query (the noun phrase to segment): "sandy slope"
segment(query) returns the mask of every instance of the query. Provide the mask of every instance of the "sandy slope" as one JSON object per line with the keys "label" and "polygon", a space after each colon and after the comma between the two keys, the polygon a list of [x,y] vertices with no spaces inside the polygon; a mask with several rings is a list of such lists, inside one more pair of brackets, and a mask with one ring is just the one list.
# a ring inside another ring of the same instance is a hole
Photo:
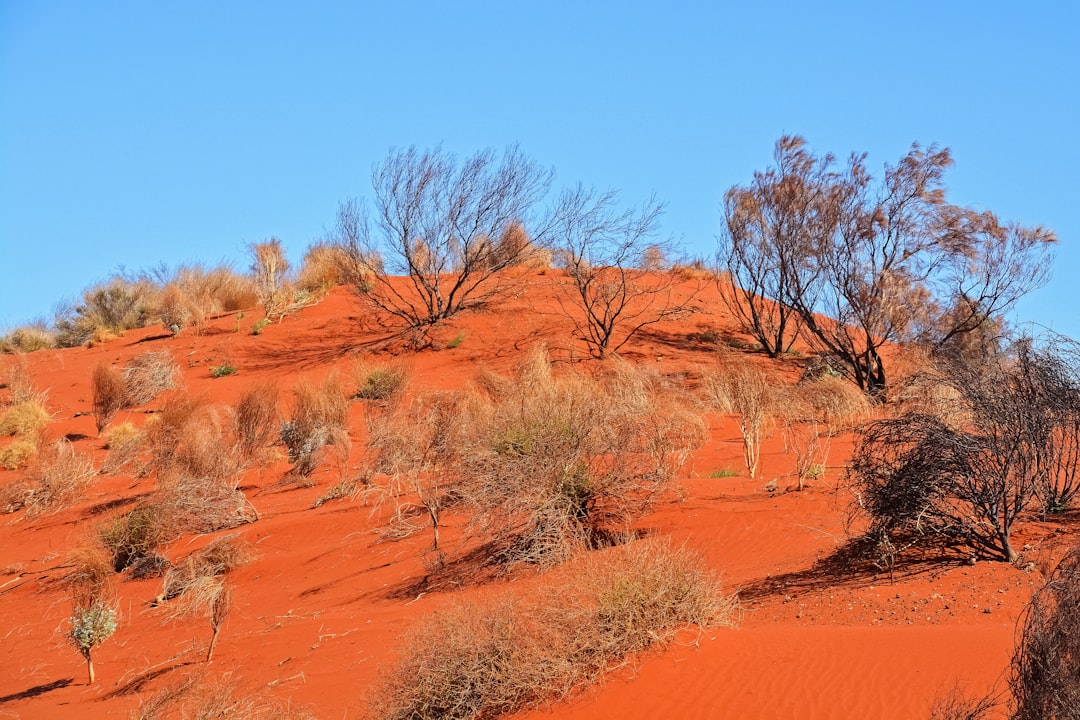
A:
{"label": "sandy slope", "polygon": [[[764,448],[762,478],[778,478],[778,491],[767,492],[761,479],[705,477],[712,469],[741,466],[741,448],[732,419],[712,417],[712,440],[693,457],[680,496],[673,496],[642,522],[643,530],[669,535],[701,552],[744,597],[741,627],[684,634],[672,646],[651,651],[569,701],[524,714],[531,718],[924,718],[935,696],[959,682],[979,693],[994,685],[1008,665],[1016,617],[1071,532],[1047,523],[1030,523],[1021,531],[1028,571],[995,563],[922,565],[896,577],[844,574],[822,564],[844,540],[844,500],[830,491],[851,444],[836,443],[827,476],[802,493],[788,491],[791,460],[776,437]],[[281,486],[284,463],[246,475],[244,489],[263,517],[238,531],[257,550],[257,559],[235,572],[235,603],[209,673],[231,676],[242,692],[264,691],[309,707],[321,718],[359,717],[367,688],[393,653],[400,634],[417,618],[462,595],[490,592],[491,587],[422,593],[424,536],[395,543],[380,542],[377,530],[384,517],[352,500],[311,507],[334,481],[330,469],[317,473],[315,487]],[[494,306],[461,316],[434,331],[438,349],[413,352],[343,289],[255,337],[246,331],[256,313],[218,318],[200,337],[187,332],[175,338],[150,327],[94,348],[38,352],[29,357],[36,385],[49,390],[52,438],[72,433],[77,447],[102,459],[104,451],[88,412],[90,369],[102,360],[118,365],[147,349],[168,349],[183,369],[186,388],[227,404],[250,382],[274,377],[286,391],[302,373],[318,378],[336,367],[344,372],[359,352],[405,356],[412,365],[415,388],[460,388],[480,366],[508,370],[535,342],[547,342],[555,359],[588,369],[553,298],[555,275],[520,277],[520,293]],[[125,717],[148,694],[198,669],[210,631],[204,620],[165,624],[148,603],[159,592],[160,580],[122,582],[122,627],[96,653],[99,682],[88,688],[80,658],[63,640],[69,602],[57,583],[66,554],[90,537],[100,522],[154,488],[147,479],[101,476],[84,502],[58,513],[28,520],[20,512],[0,519],[0,718]],[[715,359],[716,348],[690,335],[707,328],[731,334],[734,330],[710,288],[702,296],[704,312],[661,327],[626,348],[631,361],[667,373],[694,377]],[[354,465],[363,453],[363,403],[351,407]],[[799,376],[799,359],[770,364],[780,383]],[[169,557],[179,557],[211,539],[188,536],[167,549]],[[211,380],[207,369],[227,359],[241,370],[237,376]],[[125,414],[138,425],[146,420],[142,409]],[[452,521],[449,545],[458,543]],[[443,347],[461,334],[459,347]],[[0,483],[16,476],[0,470]]]}

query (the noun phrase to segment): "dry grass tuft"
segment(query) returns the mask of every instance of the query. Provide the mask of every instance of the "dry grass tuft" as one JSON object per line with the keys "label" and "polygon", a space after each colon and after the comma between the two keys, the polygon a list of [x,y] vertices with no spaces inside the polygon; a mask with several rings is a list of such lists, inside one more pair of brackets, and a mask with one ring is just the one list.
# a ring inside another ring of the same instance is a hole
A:
{"label": "dry grass tuft", "polygon": [[688,624],[717,625],[733,623],[738,610],[734,597],[722,595],[716,578],[696,556],[665,541],[645,541],[604,552],[600,557],[585,559],[558,575],[551,590],[557,587],[559,602],[552,603],[545,591],[528,602],[508,595],[481,603],[462,603],[428,618],[407,635],[397,664],[383,673],[371,703],[369,715],[391,720],[495,717],[567,695],[576,688],[598,679],[606,670],[624,661],[627,655],[668,639]]}
{"label": "dry grass tuft", "polygon": [[43,450],[36,467],[32,469],[27,478],[30,483],[24,502],[28,515],[34,515],[59,510],[80,499],[96,474],[92,460],[87,456],[79,454],[68,440],[61,439]]}
{"label": "dry grass tuft", "polygon": [[34,438],[17,438],[0,450],[0,468],[8,470],[17,470],[26,466],[38,449],[38,441]]}
{"label": "dry grass tuft", "polygon": [[357,386],[354,397],[359,399],[374,400],[391,400],[403,393],[408,385],[410,372],[408,366],[401,362],[373,364],[359,359],[353,367],[353,377]]}
{"label": "dry grass tuft", "polygon": [[170,515],[167,507],[152,503],[142,503],[128,512],[114,518],[99,529],[99,535],[102,545],[109,554],[115,572],[122,572],[141,559],[150,556],[163,544],[177,538],[182,530],[174,518]]}
{"label": "dry grass tuft", "polygon": [[292,473],[304,477],[309,476],[323,460],[328,448],[336,451],[337,459],[342,466],[346,461],[351,444],[347,428],[348,402],[336,374],[331,373],[322,384],[316,384],[304,377],[295,386],[293,392],[293,406],[290,420],[281,424],[280,439],[287,449],[289,461],[293,463]]}
{"label": "dry grass tuft", "polygon": [[10,363],[6,368],[3,375],[3,384],[8,390],[8,398],[5,405],[16,405],[28,402],[35,403],[45,406],[49,394],[45,391],[37,391],[30,374],[28,360],[25,355],[19,355],[15,362]]}
{"label": "dry grass tuft", "polygon": [[144,434],[131,422],[123,422],[108,429],[103,435],[108,452],[102,463],[101,472],[105,474],[114,474],[118,473],[137,459],[143,448]]}
{"label": "dry grass tuft", "polygon": [[39,350],[55,348],[58,344],[55,334],[44,322],[18,327],[0,337],[0,353],[27,353]]}
{"label": "dry grass tuft", "polygon": [[25,438],[36,438],[49,423],[50,417],[46,408],[40,403],[32,401],[25,401],[8,407],[0,416],[0,436],[17,436]]}
{"label": "dry grass tuft", "polygon": [[163,392],[174,388],[181,372],[169,352],[163,350],[146,352],[130,360],[122,372],[122,378],[124,389],[124,407],[132,407],[142,405],[150,402]]}

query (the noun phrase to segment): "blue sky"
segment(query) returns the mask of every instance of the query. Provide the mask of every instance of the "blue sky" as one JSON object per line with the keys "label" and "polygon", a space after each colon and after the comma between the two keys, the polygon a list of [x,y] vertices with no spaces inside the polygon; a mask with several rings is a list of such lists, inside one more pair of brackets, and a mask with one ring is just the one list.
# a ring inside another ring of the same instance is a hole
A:
{"label": "blue sky", "polygon": [[277,235],[295,258],[332,223],[339,201],[368,193],[371,166],[395,146],[439,144],[457,153],[518,143],[529,156],[557,170],[557,183],[621,189],[625,202],[636,204],[654,193],[669,204],[663,225],[695,254],[712,254],[722,192],[769,164],[773,142],[783,133],[803,134],[818,152],[869,151],[871,169],[899,158],[913,141],[951,146],[957,165],[946,178],[953,201],[997,212],[1006,219],[1052,227],[1061,239],[1052,283],[1024,302],[1012,321],[1036,321],[1080,338],[1075,289],[1080,262],[1077,210],[1080,113],[1080,11],[1071,3],[959,2],[825,3],[463,2],[310,3],[246,2],[0,2],[0,329],[52,314],[54,304],[115,271],[188,261],[245,263],[243,245]]}

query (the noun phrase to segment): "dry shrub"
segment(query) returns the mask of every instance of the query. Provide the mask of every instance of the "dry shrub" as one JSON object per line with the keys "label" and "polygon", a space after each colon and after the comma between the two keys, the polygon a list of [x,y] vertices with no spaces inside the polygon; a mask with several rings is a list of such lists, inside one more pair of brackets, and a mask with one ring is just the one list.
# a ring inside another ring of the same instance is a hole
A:
{"label": "dry shrub", "polygon": [[495,244],[492,252],[493,256],[492,266],[519,267],[536,270],[549,270],[553,265],[553,255],[551,251],[545,248],[537,247],[532,241],[523,225],[519,222],[515,222],[508,225]]}
{"label": "dry shrub", "polygon": [[126,406],[126,390],[123,377],[118,370],[103,362],[95,366],[91,378],[91,386],[93,409],[97,431],[99,435],[116,414]]}
{"label": "dry shrub", "polygon": [[158,313],[162,325],[176,332],[188,326],[194,326],[198,333],[213,314],[236,311],[252,307],[257,303],[257,294],[251,279],[235,272],[225,264],[208,270],[198,265],[186,265],[178,268],[162,289]]}
{"label": "dry shrub", "polygon": [[92,340],[101,340],[122,335],[126,330],[144,327],[157,316],[161,293],[160,287],[148,277],[130,277],[116,276],[105,282],[87,289],[83,294],[82,303],[61,309],[57,314],[55,321],[57,344],[61,347],[72,347],[85,344]]}
{"label": "dry shrub", "polygon": [[239,693],[238,684],[230,673],[194,673],[179,681],[166,686],[148,698],[140,699],[140,706],[130,714],[130,720],[313,720],[315,716],[301,708],[294,707],[269,695],[263,690],[248,694]]}
{"label": "dry shrub", "polygon": [[112,427],[103,434],[107,453],[101,467],[101,472],[105,474],[116,474],[134,462],[142,451],[144,446],[144,435],[132,422],[124,422]]}
{"label": "dry shrub", "polygon": [[125,396],[124,401],[125,407],[139,406],[150,402],[164,391],[173,389],[180,375],[180,371],[169,351],[162,350],[145,352],[129,361],[122,372],[122,378]]}
{"label": "dry shrub", "polygon": [[37,438],[48,424],[50,419],[48,411],[42,404],[32,401],[25,401],[7,408],[0,416],[0,436],[17,436],[25,438]]}
{"label": "dry shrub", "polygon": [[745,362],[728,362],[723,368],[706,376],[704,383],[705,400],[709,407],[719,412],[737,415],[744,448],[744,460],[750,478],[756,477],[760,454],[761,441],[771,432],[777,409],[777,393],[766,371]]}
{"label": "dry shrub", "polygon": [[44,449],[36,466],[27,476],[30,483],[24,502],[28,515],[34,515],[58,510],[69,505],[82,497],[96,473],[92,460],[88,457],[77,452],[69,441],[61,439]]}
{"label": "dry shrub", "polygon": [[233,429],[237,446],[242,458],[247,461],[257,458],[277,438],[280,428],[280,418],[278,389],[275,383],[269,381],[244,388],[233,409]]}
{"label": "dry shrub", "polygon": [[331,243],[320,242],[311,245],[304,255],[297,280],[297,287],[311,293],[324,293],[332,287],[344,284],[348,279],[348,269],[351,261],[347,252],[339,246]]}
{"label": "dry shrub", "polygon": [[390,400],[404,392],[408,384],[410,372],[408,366],[401,362],[387,363],[373,363],[362,361],[357,361],[353,368],[353,377],[357,386],[354,397],[359,399],[374,400]]}
{"label": "dry shrub", "polygon": [[235,477],[192,476],[178,473],[165,476],[160,481],[160,489],[151,500],[162,509],[169,522],[176,528],[175,535],[184,532],[202,534],[235,527],[257,521],[259,517],[258,512],[242,492],[236,488]]}
{"label": "dry shrub", "polygon": [[1012,665],[1010,684],[1015,703],[1014,720],[1061,720],[1075,718],[1080,704],[1080,587],[1080,547],[1075,547],[1061,560],[1043,587],[1034,595],[1019,624],[1020,630]]}
{"label": "dry shrub", "polygon": [[293,389],[293,406],[290,420],[281,424],[280,439],[287,449],[289,461],[293,463],[292,473],[304,477],[309,476],[323,460],[328,448],[335,449],[338,461],[342,464],[346,462],[351,444],[347,429],[348,411],[348,402],[336,374],[332,373],[319,385],[306,378],[301,379]]}
{"label": "dry shrub", "polygon": [[[715,576],[702,566],[700,559],[663,541],[647,541],[608,551],[599,558],[585,559],[559,576],[530,601],[508,595],[481,603],[460,603],[427,619],[407,635],[397,663],[383,673],[371,703],[370,716],[391,719],[491,718],[562,697],[578,687],[596,680],[604,671],[623,661],[627,655],[668,639],[687,624],[715,625],[732,623],[737,607],[734,598],[722,596]],[[560,602],[550,603],[551,593],[557,593]]]}
{"label": "dry shrub", "polygon": [[55,348],[57,344],[55,333],[43,322],[28,325],[19,327],[0,337],[0,353],[27,353],[45,349]]}
{"label": "dry shrub", "polygon": [[38,443],[35,438],[17,438],[0,450],[0,468],[8,470],[16,470],[25,467],[30,460],[37,451]]}
{"label": "dry shrub", "polygon": [[165,611],[168,619],[178,619],[196,616],[206,616],[211,625],[212,635],[205,660],[211,662],[221,628],[231,608],[232,598],[231,589],[225,577],[231,570],[247,562],[250,558],[250,550],[234,535],[229,535],[214,541],[205,547],[192,553],[182,561],[171,568],[165,575],[162,592],[155,601],[159,605],[168,602]]}
{"label": "dry shrub", "polygon": [[171,568],[164,577],[162,592],[155,601],[160,604],[185,594],[194,582],[201,578],[218,578],[247,563],[253,558],[251,548],[233,533],[216,539],[202,548],[191,553]]}
{"label": "dry shrub", "polygon": [[229,426],[226,415],[223,411],[210,405],[205,397],[181,393],[171,397],[162,406],[162,411],[144,425],[144,433],[151,457],[151,467],[162,474],[179,474],[190,477],[204,477],[217,479],[234,478],[239,469],[239,457],[227,433]]}
{"label": "dry shrub", "polygon": [[642,516],[685,461],[690,451],[705,440],[705,427],[700,417],[684,408],[653,379],[621,362],[607,378],[593,379],[575,375],[555,376],[545,352],[537,351],[519,368],[503,394],[474,397],[470,417],[457,418],[468,438],[455,463],[463,494],[475,510],[477,524],[501,546],[496,553],[501,562],[552,564],[564,561],[577,546],[598,547],[624,537],[633,521]]}
{"label": "dry shrub", "polygon": [[45,406],[48,395],[47,391],[37,391],[30,374],[28,359],[23,355],[19,355],[15,362],[10,363],[5,369],[3,376],[3,382],[2,386],[6,386],[9,392],[6,405],[16,405],[28,402],[35,403]]}
{"label": "dry shrub", "polygon": [[870,417],[871,407],[868,397],[852,384],[840,378],[827,377],[816,380],[802,381],[777,394],[777,414],[782,423],[786,451],[795,455],[795,469],[800,491],[807,479],[816,479],[825,471],[830,451],[832,437],[840,432],[852,429],[856,424]]}
{"label": "dry shrub", "polygon": [[130,511],[114,518],[100,528],[99,535],[102,545],[110,556],[113,568],[117,572],[124,571],[143,558],[149,557],[164,543],[172,541],[179,536],[181,529],[167,507],[150,502],[145,502],[138,505]]}
{"label": "dry shrub", "polygon": [[268,318],[282,315],[291,300],[291,292],[286,277],[289,267],[282,244],[278,239],[272,237],[269,241],[249,245],[248,250],[252,260],[251,270],[253,275],[258,301],[264,308],[265,313]]}
{"label": "dry shrub", "polygon": [[29,480],[25,478],[19,478],[0,486],[0,513],[5,514],[15,513],[25,507],[25,500],[31,490],[31,484]]}

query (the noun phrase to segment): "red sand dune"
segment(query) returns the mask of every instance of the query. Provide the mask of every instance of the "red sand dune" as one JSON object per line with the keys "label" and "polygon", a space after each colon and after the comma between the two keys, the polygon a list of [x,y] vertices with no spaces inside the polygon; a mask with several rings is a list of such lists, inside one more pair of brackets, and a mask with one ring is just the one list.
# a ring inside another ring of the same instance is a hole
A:
{"label": "red sand dune", "polygon": [[[1054,524],[1024,523],[1018,544],[1035,563],[1026,570],[998,563],[928,565],[917,572],[843,579],[812,571],[815,563],[835,550],[844,537],[845,501],[831,491],[851,442],[836,442],[827,475],[802,492],[789,491],[792,463],[777,436],[764,445],[761,479],[705,477],[717,467],[742,468],[741,443],[731,418],[711,417],[711,439],[688,466],[681,496],[668,499],[640,524],[698,550],[744,598],[740,626],[685,633],[670,646],[651,650],[569,700],[524,713],[528,718],[925,718],[936,696],[957,684],[980,694],[1001,681],[1011,655],[1016,618],[1065,543]],[[258,552],[255,561],[235,571],[234,608],[224,627],[211,672],[232,675],[242,693],[261,690],[309,708],[320,718],[360,717],[367,691],[409,624],[460,596],[485,592],[490,588],[408,595],[408,588],[425,574],[420,554],[430,541],[424,534],[397,543],[379,542],[379,515],[355,501],[341,500],[311,507],[335,480],[330,470],[316,472],[314,487],[279,486],[285,463],[251,472],[242,484],[262,519],[237,530]],[[49,390],[50,437],[77,433],[76,447],[101,459],[105,451],[89,414],[91,368],[102,360],[117,366],[147,350],[168,349],[183,369],[185,388],[228,404],[252,381],[275,377],[286,392],[302,373],[321,378],[333,368],[346,370],[356,354],[376,350],[383,359],[400,354],[411,364],[413,389],[462,387],[481,365],[506,371],[538,341],[548,344],[555,360],[586,368],[590,365],[553,300],[555,274],[522,276],[518,294],[483,310],[461,314],[433,332],[439,344],[463,334],[459,347],[413,352],[343,288],[256,336],[247,331],[253,318],[218,317],[199,337],[187,330],[176,338],[151,327],[92,348],[37,352],[28,357],[35,385]],[[125,717],[145,697],[200,665],[210,631],[204,620],[165,623],[148,604],[160,591],[160,579],[120,582],[122,625],[94,654],[99,681],[88,687],[81,658],[64,640],[70,601],[57,583],[64,560],[111,511],[152,490],[153,480],[99,476],[84,501],[55,514],[26,519],[21,512],[0,519],[0,718]],[[691,380],[715,359],[715,348],[686,337],[705,328],[738,334],[712,288],[701,296],[703,312],[660,326],[628,345],[623,354],[635,363],[667,373],[688,372]],[[747,353],[747,360],[772,368],[779,382],[791,382],[802,369],[798,358],[774,362]],[[363,404],[356,402],[350,412],[354,465],[363,453]],[[184,537],[165,551],[174,559],[209,541],[210,537]],[[212,380],[208,369],[227,359],[240,370],[236,375]],[[147,415],[140,409],[118,417],[141,424]],[[532,581],[530,572],[494,584]],[[779,479],[776,492],[765,491],[765,479]],[[0,484],[17,475],[0,470]]]}

